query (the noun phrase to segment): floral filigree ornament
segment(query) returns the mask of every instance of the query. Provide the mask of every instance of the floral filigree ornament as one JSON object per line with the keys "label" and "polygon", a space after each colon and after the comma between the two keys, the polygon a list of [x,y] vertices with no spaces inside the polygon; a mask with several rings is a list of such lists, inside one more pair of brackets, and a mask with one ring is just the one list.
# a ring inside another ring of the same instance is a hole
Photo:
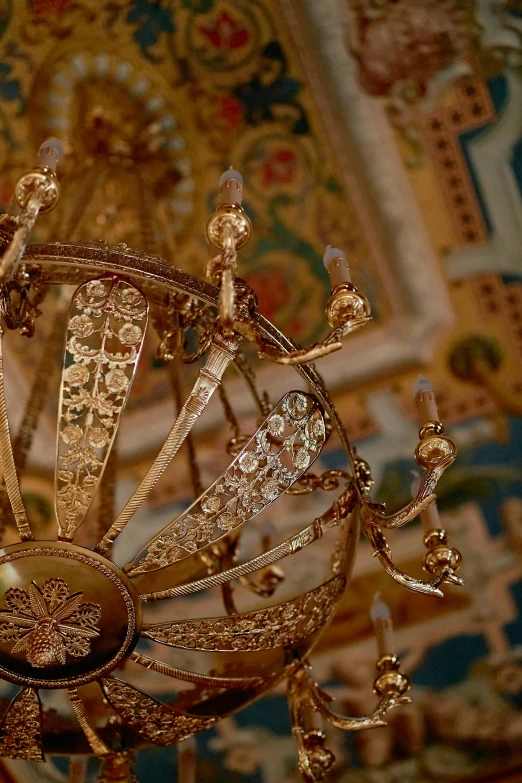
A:
{"label": "floral filigree ornament", "polygon": [[131,576],[165,567],[186,557],[235,529],[258,514],[287,490],[308,468],[321,451],[325,438],[324,418],[315,397],[301,392],[289,392],[278,404],[226,470],[194,504],[158,534],[125,570]]}
{"label": "floral filigree ornament", "polygon": [[4,599],[7,609],[0,610],[0,643],[15,642],[11,650],[13,654],[26,651],[27,660],[34,667],[43,667],[66,663],[67,653],[75,657],[82,657],[89,654],[91,640],[99,636],[98,624],[101,618],[101,607],[93,603],[83,603],[83,593],[79,592],[70,595],[68,586],[62,579],[54,577],[47,580],[41,589],[33,580],[28,592],[20,588],[10,588],[5,592]]}
{"label": "floral filigree ornament", "polygon": [[103,473],[129,392],[140,353],[147,324],[148,306],[143,294],[128,282],[114,276],[106,276],[90,281],[80,287],[74,295],[67,330],[58,432],[56,479],[56,504],[60,539],[71,540],[86,515]]}

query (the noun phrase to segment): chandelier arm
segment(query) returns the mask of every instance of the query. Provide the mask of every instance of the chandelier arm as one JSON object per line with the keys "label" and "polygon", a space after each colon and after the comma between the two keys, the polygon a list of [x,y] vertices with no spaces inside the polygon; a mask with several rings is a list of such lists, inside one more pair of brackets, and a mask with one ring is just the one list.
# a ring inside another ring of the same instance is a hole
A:
{"label": "chandelier arm", "polygon": [[[303,777],[305,783],[323,783],[325,770],[316,764],[312,766],[314,760],[311,752],[311,748],[307,746],[308,735],[305,728],[305,709],[311,710],[312,703],[307,693],[303,689],[301,678],[298,671],[294,671],[288,678],[288,699],[291,723],[292,733],[296,745],[298,760],[298,768]],[[330,757],[333,764],[334,758]]]}
{"label": "chandelier arm", "polygon": [[104,757],[112,754],[113,752],[102,740],[92,726],[89,720],[85,706],[78,692],[77,688],[73,687],[68,687],[67,693],[72,708],[90,746],[94,753],[98,756]]}
{"label": "chandelier arm", "polygon": [[32,532],[28,521],[27,514],[21,494],[20,487],[13,454],[5,396],[3,361],[3,330],[0,325],[0,460],[7,492],[21,541],[27,541],[33,538]]}
{"label": "chandelier arm", "polygon": [[[324,443],[325,431],[322,409],[314,396],[299,392],[290,392],[285,395],[242,450],[227,468],[193,504],[152,538],[123,570],[131,577],[160,569],[180,561],[224,537],[231,530],[237,530],[278,498],[310,465],[318,456]],[[282,458],[291,463],[292,468],[287,467]]]}
{"label": "chandelier arm", "polygon": [[221,677],[201,674],[184,670],[170,666],[160,661],[149,658],[135,651],[129,656],[130,660],[142,666],[174,679],[198,685],[207,688],[230,688],[245,689],[254,688],[263,683],[266,678],[260,677]]}
{"label": "chandelier arm", "polygon": [[167,706],[125,682],[113,677],[101,678],[99,683],[107,700],[121,719],[147,741],[162,746],[174,745],[195,733],[211,727],[219,720],[221,716],[207,715],[196,715],[184,712],[172,706]]}
{"label": "chandelier arm", "polygon": [[456,451],[453,443],[447,438],[437,438],[437,440],[446,442],[449,453],[445,454],[440,454],[432,459],[422,476],[416,496],[409,504],[393,515],[387,516],[381,511],[379,506],[366,499],[363,504],[364,517],[368,525],[376,525],[388,529],[396,529],[405,525],[415,518],[431,504],[437,498],[433,492],[443,472],[454,462]]}
{"label": "chandelier arm", "polygon": [[229,581],[245,576],[273,564],[286,557],[296,553],[322,537],[326,531],[339,525],[340,521],[348,516],[354,508],[356,497],[355,489],[350,486],[326,511],[311,524],[285,541],[247,562],[217,574],[213,574],[196,581],[183,584],[169,589],[139,595],[142,603],[189,595],[195,592],[217,586]]}
{"label": "chandelier arm", "polygon": [[141,636],[175,648],[221,652],[238,650],[253,651],[293,646],[314,633],[329,620],[343,594],[347,578],[341,573],[318,587],[291,600],[262,609],[233,616],[194,619],[181,622],[170,622],[154,624],[145,623],[142,627]]}
{"label": "chandelier arm", "polygon": [[[185,294],[207,304],[218,306],[219,289],[207,282],[196,278],[172,266],[168,266],[160,259],[143,254],[126,247],[112,248],[104,241],[95,243],[63,243],[28,245],[24,257],[25,261],[52,267],[50,281],[64,282],[68,277],[59,273],[61,266],[68,266],[74,270],[75,281],[82,275],[87,279],[89,270],[113,271],[127,274],[140,280],[142,284],[153,283],[170,290]],[[355,476],[355,455],[336,410],[320,376],[312,364],[297,364],[296,370],[313,389],[328,413],[336,429],[349,461],[351,474]],[[295,350],[295,344],[254,308],[250,313],[250,320],[255,323],[256,333],[269,344],[287,353]],[[236,328],[238,332],[251,341],[256,342],[251,328],[246,322],[238,321]]]}
{"label": "chandelier arm", "polygon": [[0,284],[5,282],[12,278],[16,273],[33,228],[44,200],[46,188],[45,183],[38,183],[35,187],[20,215],[17,219],[17,226],[11,240],[0,261]]}
{"label": "chandelier arm", "polygon": [[104,554],[142,504],[177,452],[195,423],[206,407],[213,393],[219,384],[226,369],[233,359],[237,343],[237,337],[227,338],[219,333],[213,340],[205,365],[200,371],[193,389],[176,420],[158,455],[128,502],[116,520],[94,549],[97,553]]}

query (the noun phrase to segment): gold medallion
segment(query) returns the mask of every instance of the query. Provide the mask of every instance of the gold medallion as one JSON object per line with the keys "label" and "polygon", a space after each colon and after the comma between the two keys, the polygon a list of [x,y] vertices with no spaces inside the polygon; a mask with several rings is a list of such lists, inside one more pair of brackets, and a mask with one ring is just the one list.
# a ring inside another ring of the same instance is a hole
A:
{"label": "gold medallion", "polygon": [[109,673],[132,651],[139,637],[141,625],[141,613],[137,593],[126,576],[108,560],[88,550],[64,542],[38,541],[12,545],[0,553],[0,584],[8,586],[3,593],[0,608],[0,677],[17,684],[46,688],[60,688],[81,685]]}

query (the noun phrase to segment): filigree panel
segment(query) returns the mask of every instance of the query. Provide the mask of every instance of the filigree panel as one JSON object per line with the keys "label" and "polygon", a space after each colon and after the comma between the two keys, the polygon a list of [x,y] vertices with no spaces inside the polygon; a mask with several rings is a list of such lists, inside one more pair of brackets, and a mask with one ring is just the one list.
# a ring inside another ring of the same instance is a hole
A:
{"label": "filigree panel", "polygon": [[283,646],[292,646],[319,630],[328,620],[344,590],[346,580],[343,574],[338,576],[302,596],[266,609],[218,618],[188,620],[183,622],[162,623],[148,626],[141,632],[143,636],[173,647],[188,649],[212,651],[250,651],[265,650]]}
{"label": "filigree panel", "polygon": [[103,678],[100,683],[107,699],[118,715],[146,740],[159,745],[173,745],[192,735],[213,725],[220,718],[212,716],[194,716],[164,705],[124,682],[115,678]]}
{"label": "filigree panel", "polygon": [[121,414],[126,404],[144,338],[148,316],[148,304],[142,293],[128,282],[115,276],[104,276],[85,283],[76,292],[73,298],[67,330],[58,430],[56,475],[56,508],[60,538],[71,540],[88,511],[100,481],[118,428]]}
{"label": "filigree panel", "polygon": [[37,690],[28,688],[21,691],[12,702],[3,718],[0,730],[0,756],[17,759],[36,761],[43,761],[41,710],[41,706]]}
{"label": "filigree panel", "polygon": [[45,582],[41,590],[35,582],[30,585],[29,592],[19,588],[10,588],[5,592],[4,601],[8,608],[0,611],[0,643],[14,642],[11,653],[26,651],[27,660],[33,667],[43,667],[58,664],[65,664],[67,653],[75,657],[82,657],[90,654],[90,641],[100,635],[96,627],[101,617],[101,606],[91,603],[83,603],[83,593],[79,592],[71,595],[67,585],[62,578],[52,577]]}
{"label": "filigree panel", "polygon": [[130,576],[155,570],[172,564],[190,555],[256,516],[288,489],[308,468],[319,454],[324,444],[325,428],[323,415],[315,396],[299,392],[291,392],[284,396],[243,449],[228,467],[200,498],[158,534],[126,569]]}

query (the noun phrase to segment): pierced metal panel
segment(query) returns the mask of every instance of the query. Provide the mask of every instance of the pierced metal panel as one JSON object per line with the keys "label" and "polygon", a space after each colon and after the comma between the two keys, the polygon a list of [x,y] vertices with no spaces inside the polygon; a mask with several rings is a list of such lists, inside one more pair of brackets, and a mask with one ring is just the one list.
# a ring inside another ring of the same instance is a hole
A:
{"label": "pierced metal panel", "polygon": [[293,646],[320,629],[327,623],[343,592],[346,582],[344,575],[338,575],[319,587],[299,597],[265,609],[222,617],[162,623],[146,626],[141,635],[166,645],[178,648],[211,651],[253,651],[264,650],[285,646]]}
{"label": "pierced metal panel", "polygon": [[290,392],[284,396],[243,449],[221,475],[197,501],[153,538],[132,563],[125,567],[130,576],[157,570],[181,560],[235,529],[258,514],[286,491],[309,467],[319,454],[325,442],[325,423],[319,404],[314,396],[300,392]]}
{"label": "pierced metal panel", "polygon": [[148,303],[142,293],[127,281],[115,276],[104,276],[88,282],[78,288],[73,298],[69,316],[62,377],[55,480],[55,499],[60,538],[71,540],[85,517],[101,480],[128,397],[145,335],[148,317]]}

